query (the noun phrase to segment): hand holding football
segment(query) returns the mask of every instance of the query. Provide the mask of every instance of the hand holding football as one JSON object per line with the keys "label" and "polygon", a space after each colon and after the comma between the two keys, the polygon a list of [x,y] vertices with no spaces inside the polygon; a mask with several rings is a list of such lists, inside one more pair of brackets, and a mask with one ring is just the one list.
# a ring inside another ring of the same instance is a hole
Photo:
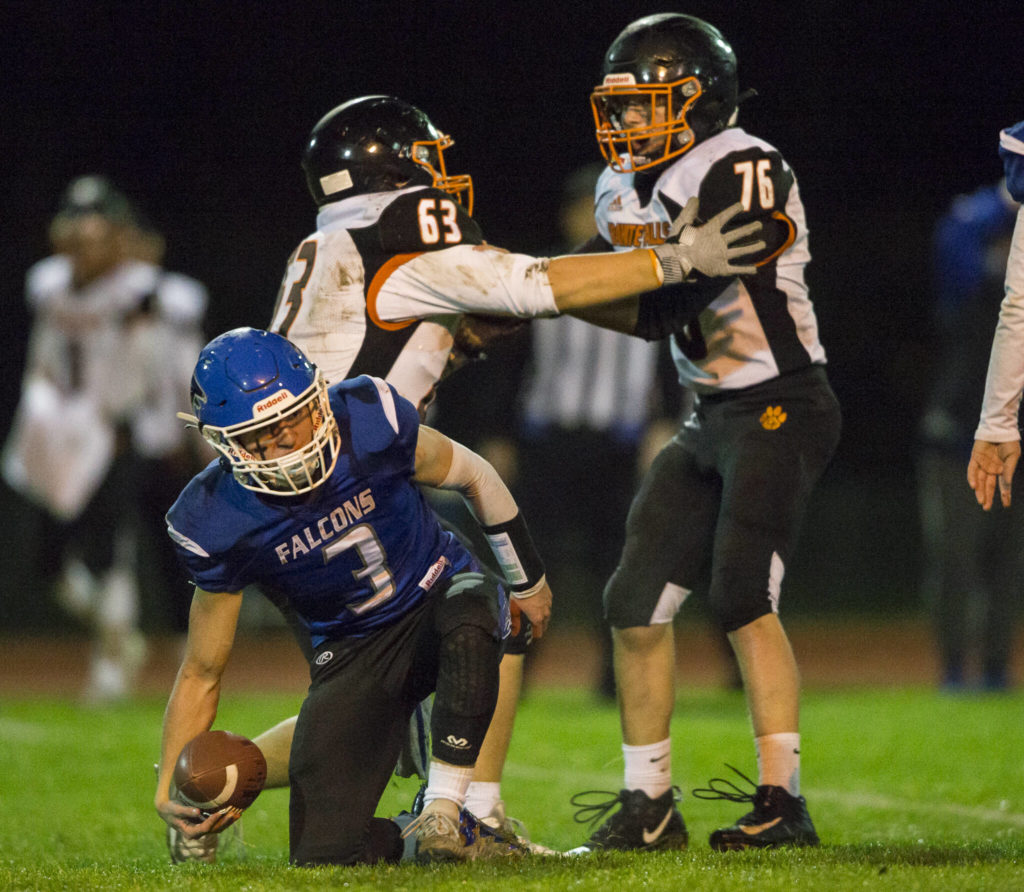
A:
{"label": "hand holding football", "polygon": [[262,789],[266,780],[267,768],[265,758],[257,745],[247,738],[230,732],[218,730],[203,732],[188,742],[182,750],[175,765],[172,779],[181,797],[189,804],[209,813],[231,806],[244,809],[251,805]]}

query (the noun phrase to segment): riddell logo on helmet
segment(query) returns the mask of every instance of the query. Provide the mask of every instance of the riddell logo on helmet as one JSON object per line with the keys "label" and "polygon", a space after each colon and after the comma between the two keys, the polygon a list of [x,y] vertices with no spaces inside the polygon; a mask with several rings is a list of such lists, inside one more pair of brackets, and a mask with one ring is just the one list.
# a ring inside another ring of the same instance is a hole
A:
{"label": "riddell logo on helmet", "polygon": [[603,83],[606,86],[635,85],[636,82],[633,73],[613,73],[605,76]]}
{"label": "riddell logo on helmet", "polygon": [[287,390],[283,390],[259,403],[255,404],[254,409],[254,416],[257,416],[269,410],[280,403],[292,397],[291,393]]}

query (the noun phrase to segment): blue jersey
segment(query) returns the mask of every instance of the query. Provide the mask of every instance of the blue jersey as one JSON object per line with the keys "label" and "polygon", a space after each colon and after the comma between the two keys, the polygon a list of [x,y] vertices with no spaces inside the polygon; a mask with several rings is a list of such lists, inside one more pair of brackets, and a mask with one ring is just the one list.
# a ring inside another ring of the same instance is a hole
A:
{"label": "blue jersey", "polygon": [[210,592],[235,592],[255,583],[275,601],[287,603],[309,632],[313,646],[345,636],[361,637],[398,619],[423,600],[434,585],[457,572],[476,567],[470,554],[452,534],[443,529],[412,479],[419,422],[416,408],[382,380],[363,375],[330,387],[330,403],[341,432],[342,448],[332,475],[306,497],[267,497],[245,489],[215,460],[191,481],[167,514],[168,530],[195,585]]}
{"label": "blue jersey", "polygon": [[[993,243],[1012,235],[1018,208],[1008,200],[1002,182],[978,188],[970,194],[958,196],[936,226],[934,241],[934,266],[941,324],[949,324],[959,310],[972,301],[994,272],[989,257]],[[1005,261],[1001,261],[998,275],[1000,292]],[[991,330],[991,319],[986,315],[987,325]],[[973,379],[969,382],[972,389],[977,381]],[[989,350],[987,345],[984,352],[987,360]],[[990,345],[991,337],[990,330],[987,339]]]}

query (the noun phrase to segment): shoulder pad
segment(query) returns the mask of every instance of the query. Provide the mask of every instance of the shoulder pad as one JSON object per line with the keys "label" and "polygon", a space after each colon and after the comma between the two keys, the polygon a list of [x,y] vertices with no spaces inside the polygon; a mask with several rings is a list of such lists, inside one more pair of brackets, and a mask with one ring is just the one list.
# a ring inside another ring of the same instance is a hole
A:
{"label": "shoulder pad", "polygon": [[67,257],[62,255],[52,255],[35,263],[26,274],[26,294],[29,304],[35,306],[41,302],[46,294],[68,288],[71,281],[71,265]]}
{"label": "shoulder pad", "polygon": [[171,322],[180,325],[200,324],[205,314],[208,303],[208,294],[204,286],[196,280],[178,273],[165,273],[160,280],[157,291],[158,304],[161,314]]}
{"label": "shoulder pad", "polygon": [[398,197],[382,212],[379,222],[381,248],[390,253],[415,253],[442,249],[462,244],[483,244],[483,236],[479,226],[452,196],[440,190],[430,188],[412,190]]}

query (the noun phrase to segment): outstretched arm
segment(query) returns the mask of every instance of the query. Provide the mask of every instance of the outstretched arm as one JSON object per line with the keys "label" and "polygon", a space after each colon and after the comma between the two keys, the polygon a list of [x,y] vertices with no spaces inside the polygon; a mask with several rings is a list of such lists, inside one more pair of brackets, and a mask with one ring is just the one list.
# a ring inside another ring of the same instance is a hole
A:
{"label": "outstretched arm", "polygon": [[[660,284],[673,286],[649,291],[612,302],[587,305],[569,310],[569,314],[595,325],[649,340],[657,340],[680,328],[692,318],[738,275],[754,273],[765,258],[756,261],[752,255],[765,251],[764,230],[760,220],[723,232],[725,227],[742,209],[741,203],[735,203],[719,213],[703,226],[692,225],[699,209],[698,197],[692,197],[673,222],[667,242],[651,250],[669,273]],[[695,250],[698,262],[691,264],[685,250]],[[757,242],[728,246],[753,237],[759,238]],[[694,270],[703,274],[700,278],[690,276]],[[678,260],[673,252],[682,252]]]}
{"label": "outstretched arm", "polygon": [[[755,267],[740,261],[764,248],[764,242],[736,243],[757,237],[762,225],[756,221],[722,232],[740,209],[736,204],[701,225],[683,221],[676,240],[648,249],[543,258],[505,252],[488,245],[461,245],[409,255],[402,262],[379,272],[369,287],[366,310],[377,323],[398,323],[412,319],[454,313],[479,313],[520,317],[547,316],[591,306],[601,306],[681,281],[694,270],[710,276],[731,276],[755,271]],[[688,206],[682,214],[692,217],[697,205]]]}
{"label": "outstretched arm", "polygon": [[161,757],[157,787],[154,804],[162,819],[192,839],[210,832],[219,832],[234,822],[241,813],[236,809],[225,809],[201,821],[200,810],[172,800],[169,789],[176,759],[186,743],[199,733],[210,730],[216,715],[221,679],[231,651],[242,599],[241,593],[209,593],[197,587],[192,602],[186,648],[164,715]]}
{"label": "outstretched arm", "polygon": [[414,479],[419,483],[433,487],[458,491],[462,495],[480,524],[504,573],[512,595],[520,609],[531,621],[535,637],[542,636],[550,619],[552,595],[544,574],[543,567],[516,502],[496,471],[485,459],[434,429],[421,425],[417,442]]}
{"label": "outstretched arm", "polygon": [[740,244],[761,232],[761,224],[755,221],[726,231],[727,224],[744,209],[740,203],[730,206],[700,226],[694,223],[698,210],[698,201],[693,197],[673,223],[669,241],[652,249],[600,254],[570,255],[551,259],[548,274],[558,310],[565,312],[606,303],[685,281],[694,270],[712,277],[727,277],[756,272],[756,267],[741,260],[765,249],[764,241]]}

